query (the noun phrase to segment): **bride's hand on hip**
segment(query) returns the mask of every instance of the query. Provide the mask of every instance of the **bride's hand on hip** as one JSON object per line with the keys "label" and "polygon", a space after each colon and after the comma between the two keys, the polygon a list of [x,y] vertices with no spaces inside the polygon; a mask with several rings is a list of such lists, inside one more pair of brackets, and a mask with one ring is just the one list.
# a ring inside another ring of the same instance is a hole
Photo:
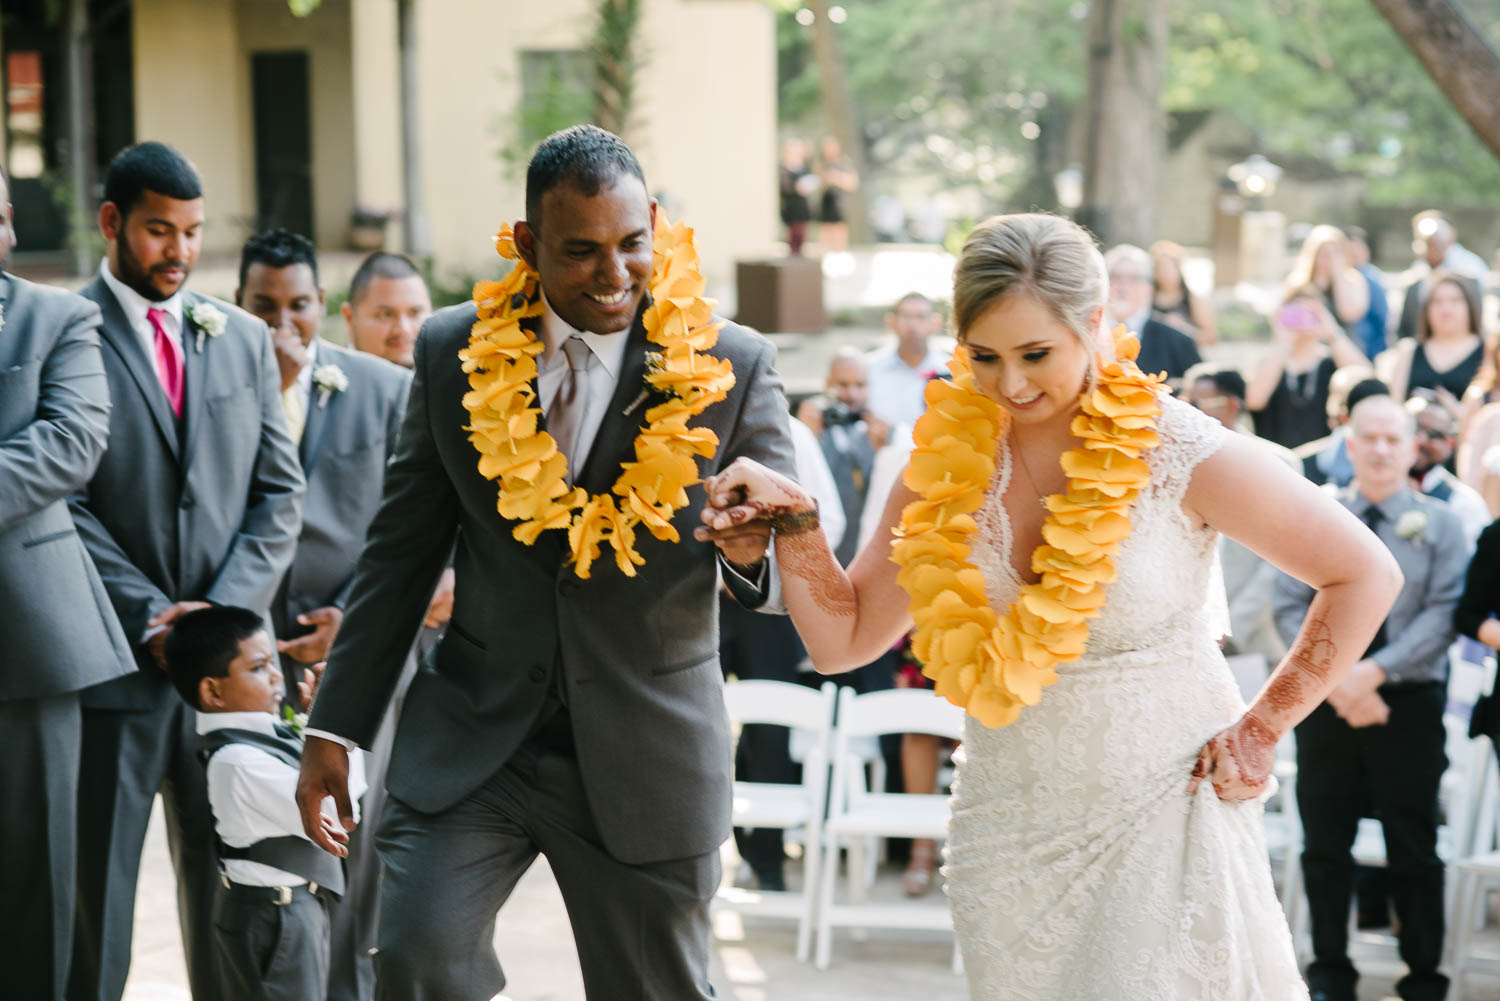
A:
{"label": "bride's hand on hip", "polygon": [[1226,801],[1242,801],[1256,798],[1266,790],[1275,762],[1275,749],[1279,736],[1253,713],[1247,712],[1234,724],[1211,739],[1200,752],[1187,788],[1189,794],[1195,793],[1202,780],[1208,778],[1219,798]]}

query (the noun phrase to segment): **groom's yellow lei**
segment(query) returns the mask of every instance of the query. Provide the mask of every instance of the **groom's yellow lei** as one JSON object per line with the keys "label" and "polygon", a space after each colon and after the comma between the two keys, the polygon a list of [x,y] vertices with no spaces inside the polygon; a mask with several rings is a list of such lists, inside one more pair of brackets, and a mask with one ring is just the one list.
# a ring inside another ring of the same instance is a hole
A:
{"label": "groom's yellow lei", "polygon": [[1142,454],[1159,443],[1155,422],[1161,411],[1155,378],[1144,375],[1134,363],[1139,345],[1121,326],[1114,330],[1117,361],[1098,358],[1094,388],[1086,394],[1070,429],[1084,444],[1061,455],[1068,481],[1067,492],[1045,498],[1049,514],[1042,530],[1044,542],[1032,553],[1031,567],[1041,580],[1026,586],[1002,617],[990,606],[983,575],[969,560],[971,536],[978,530],[972,514],[981,508],[994,470],[995,452],[1007,420],[1002,408],[979,392],[962,349],[951,365],[954,382],[930,381],[926,390],[927,410],[915,425],[915,446],[903,481],[920,497],[903,510],[891,557],[901,568],[897,581],[910,595],[915,627],[912,650],[940,695],[959,705],[987,727],[1002,727],[1016,720],[1022,707],[1039,703],[1042,689],[1058,680],[1053,667],[1081,656],[1089,635],[1088,619],[1097,616],[1105,603],[1105,586],[1116,578],[1113,558],[1131,528],[1128,512],[1150,475]]}
{"label": "groom's yellow lei", "polygon": [[680,223],[671,227],[659,211],[654,234],[651,304],[642,318],[648,340],[662,349],[649,354],[645,386],[667,398],[649,409],[634,443],[635,461],[623,463],[611,493],[592,495],[567,483],[567,460],[551,436],[539,428],[535,357],[544,347],[523,321],[541,316],[543,308],[539,276],[517,255],[511,226],[504,226],[494,240],[500,256],[518,262],[505,279],[477,283],[472,296],[479,312],[467,346],[459,352],[471,388],[462,401],[470,416],[470,440],[479,454],[478,471],[488,479],[499,480],[498,513],[517,522],[512,535],[523,544],[532,545],[543,530],[567,529],[570,558],[579,577],[586,579],[603,543],[609,542],[620,570],[632,578],[644,560],[635,549],[635,529],[642,524],[656,539],[677,542],[679,537],[670,520],[688,502],[686,488],[698,482],[695,455],[714,457],[719,441],[713,430],[687,427],[688,421],[727,396],[735,381],[730,362],[698,353],[715,345],[721,324],[712,320],[713,301],[703,297],[704,283],[690,228]]}

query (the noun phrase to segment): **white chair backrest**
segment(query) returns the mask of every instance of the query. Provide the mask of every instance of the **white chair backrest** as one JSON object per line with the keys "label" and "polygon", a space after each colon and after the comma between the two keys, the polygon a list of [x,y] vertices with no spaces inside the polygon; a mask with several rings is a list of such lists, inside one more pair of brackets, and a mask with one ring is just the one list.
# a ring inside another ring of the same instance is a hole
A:
{"label": "white chair backrest", "polygon": [[964,710],[927,690],[913,689],[894,689],[859,695],[846,688],[840,697],[836,722],[841,739],[906,733],[929,734],[957,740],[961,738],[964,722]]}
{"label": "white chair backrest", "polygon": [[806,729],[814,732],[827,729],[832,719],[834,684],[828,681],[818,691],[795,683],[766,680],[728,681],[724,686],[724,698],[729,717],[734,722],[778,725]]}

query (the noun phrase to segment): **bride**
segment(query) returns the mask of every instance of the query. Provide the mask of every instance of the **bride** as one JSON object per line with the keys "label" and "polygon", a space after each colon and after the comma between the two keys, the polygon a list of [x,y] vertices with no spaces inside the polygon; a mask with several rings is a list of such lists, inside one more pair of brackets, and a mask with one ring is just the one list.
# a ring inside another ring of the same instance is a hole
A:
{"label": "bride", "polygon": [[[743,458],[710,480],[700,540],[772,531],[786,604],[819,671],[832,674],[868,663],[915,623],[914,649],[941,694],[969,712],[955,786],[945,867],[955,924],[975,999],[1139,1001],[1307,998],[1269,872],[1260,816],[1278,740],[1324,699],[1367,646],[1399,590],[1400,574],[1385,549],[1348,511],[1287,469],[1271,452],[1166,394],[1132,364],[1134,340],[1101,333],[1106,274],[1089,234],[1063,218],[1026,214],[990,218],[968,236],[954,278],[954,321],[962,348],[953,383],[932,382],[904,483],[894,491],[875,537],[845,573],[817,529],[816,505],[796,483]],[[1318,590],[1297,640],[1248,709],[1219,651],[1223,598],[1213,599],[1215,540],[1221,531]]]}

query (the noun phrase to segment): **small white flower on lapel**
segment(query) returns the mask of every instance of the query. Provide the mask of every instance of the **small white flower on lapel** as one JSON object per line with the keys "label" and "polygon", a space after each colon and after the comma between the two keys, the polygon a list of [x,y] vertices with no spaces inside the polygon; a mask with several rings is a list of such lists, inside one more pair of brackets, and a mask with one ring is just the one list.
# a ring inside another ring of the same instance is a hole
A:
{"label": "small white flower on lapel", "polygon": [[197,329],[195,350],[201,354],[205,336],[217,337],[223,333],[227,326],[227,315],[210,303],[201,302],[191,305],[188,309],[189,319]]}
{"label": "small white flower on lapel", "polygon": [[315,368],[312,378],[315,386],[319,391],[318,407],[322,408],[326,405],[332,393],[344,391],[348,386],[348,377],[338,365],[329,363]]}
{"label": "small white flower on lapel", "polygon": [[1397,521],[1395,531],[1399,538],[1419,543],[1423,538],[1428,524],[1428,513],[1419,509],[1414,509],[1403,513]]}
{"label": "small white flower on lapel", "polygon": [[645,362],[645,368],[643,374],[643,387],[639,394],[621,414],[622,417],[628,417],[654,393],[659,392],[651,381],[651,376],[658,375],[666,369],[666,363],[662,352],[648,351],[644,354]]}

